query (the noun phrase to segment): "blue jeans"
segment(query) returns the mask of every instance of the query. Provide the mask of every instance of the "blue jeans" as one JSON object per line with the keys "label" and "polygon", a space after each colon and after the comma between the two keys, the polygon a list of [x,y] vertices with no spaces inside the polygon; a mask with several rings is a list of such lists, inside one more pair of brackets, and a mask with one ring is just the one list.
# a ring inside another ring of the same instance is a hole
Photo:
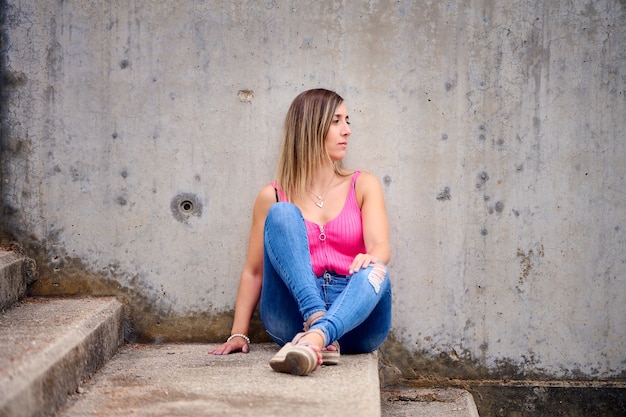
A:
{"label": "blue jeans", "polygon": [[343,276],[327,271],[321,278],[314,275],[312,268],[305,223],[300,210],[293,204],[280,202],[272,205],[266,219],[264,235],[264,276],[260,302],[260,312],[263,325],[272,339],[281,346],[288,342],[303,329],[303,324],[313,313],[322,312],[327,313],[310,327],[324,331],[327,345],[338,339],[343,353],[361,353],[374,351],[385,341],[391,326],[391,306],[392,300],[390,279],[385,266],[383,277],[378,264],[378,273],[374,272],[375,267],[371,266],[350,276]]}

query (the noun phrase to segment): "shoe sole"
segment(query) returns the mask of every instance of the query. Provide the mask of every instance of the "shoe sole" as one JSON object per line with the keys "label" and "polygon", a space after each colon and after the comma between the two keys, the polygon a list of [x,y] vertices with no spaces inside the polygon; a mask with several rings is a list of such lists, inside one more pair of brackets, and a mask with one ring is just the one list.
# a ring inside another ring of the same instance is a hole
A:
{"label": "shoe sole", "polygon": [[323,361],[323,365],[337,365],[340,360],[340,348],[339,344],[336,340],[332,345],[334,346],[336,350],[331,350],[325,349],[321,351],[322,359]]}
{"label": "shoe sole", "polygon": [[323,365],[338,365],[340,360],[340,355],[338,352],[332,351],[322,351],[322,357]]}
{"label": "shoe sole", "polygon": [[297,346],[287,343],[270,361],[271,368],[275,371],[284,373],[288,373],[299,376],[306,375],[314,370],[317,365],[317,356],[313,350],[309,348],[301,346]]}

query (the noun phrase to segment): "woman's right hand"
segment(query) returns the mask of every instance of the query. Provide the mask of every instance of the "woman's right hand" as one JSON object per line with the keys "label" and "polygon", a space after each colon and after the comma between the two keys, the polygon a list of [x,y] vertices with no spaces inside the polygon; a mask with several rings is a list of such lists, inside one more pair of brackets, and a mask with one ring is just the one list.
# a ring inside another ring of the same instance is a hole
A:
{"label": "woman's right hand", "polygon": [[215,355],[226,355],[237,352],[248,353],[249,351],[249,346],[246,340],[240,337],[236,337],[231,340],[224,343],[210,350],[209,350],[208,354]]}

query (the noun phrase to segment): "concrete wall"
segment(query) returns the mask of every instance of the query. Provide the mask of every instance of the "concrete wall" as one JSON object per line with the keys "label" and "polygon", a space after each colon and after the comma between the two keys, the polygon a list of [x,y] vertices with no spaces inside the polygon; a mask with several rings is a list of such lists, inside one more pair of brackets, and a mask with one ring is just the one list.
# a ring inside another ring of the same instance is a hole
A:
{"label": "concrete wall", "polygon": [[[272,180],[283,116],[297,92],[322,85],[344,95],[354,124],[347,166],[371,170],[384,184],[391,224],[395,294],[393,334],[382,350],[385,360],[409,377],[614,379],[626,376],[626,3],[618,0],[580,1],[318,1],[67,1],[4,0],[3,9],[2,224],[4,240],[17,239],[38,263],[41,276],[31,289],[34,294],[116,294],[132,308],[128,337],[146,340],[219,340],[228,334],[239,275],[244,261],[251,208],[258,189]],[[264,334],[257,322],[253,339]]]}

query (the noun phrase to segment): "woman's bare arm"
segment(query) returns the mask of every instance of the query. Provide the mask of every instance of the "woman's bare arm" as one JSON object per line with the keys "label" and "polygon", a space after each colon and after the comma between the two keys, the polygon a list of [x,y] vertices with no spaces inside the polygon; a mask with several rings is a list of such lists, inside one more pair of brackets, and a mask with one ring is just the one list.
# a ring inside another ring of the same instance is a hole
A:
{"label": "woman's bare arm", "polygon": [[376,177],[366,172],[362,172],[357,181],[356,186],[357,198],[361,207],[363,228],[363,237],[367,253],[357,255],[350,266],[350,270],[354,272],[367,267],[372,263],[381,262],[386,264],[390,261],[389,234],[388,220],[382,187],[380,183]]}
{"label": "woman's bare arm", "polygon": [[[249,238],[247,258],[241,276],[235,304],[235,311],[231,334],[241,334],[248,335],[250,322],[260,298],[263,276],[263,257],[264,225],[270,206],[276,202],[274,188],[270,184],[261,190],[256,199],[253,210],[252,224]],[[210,354],[220,355],[240,351],[247,353],[249,348],[245,339],[240,337],[236,337],[231,340],[220,345],[210,350]]]}

